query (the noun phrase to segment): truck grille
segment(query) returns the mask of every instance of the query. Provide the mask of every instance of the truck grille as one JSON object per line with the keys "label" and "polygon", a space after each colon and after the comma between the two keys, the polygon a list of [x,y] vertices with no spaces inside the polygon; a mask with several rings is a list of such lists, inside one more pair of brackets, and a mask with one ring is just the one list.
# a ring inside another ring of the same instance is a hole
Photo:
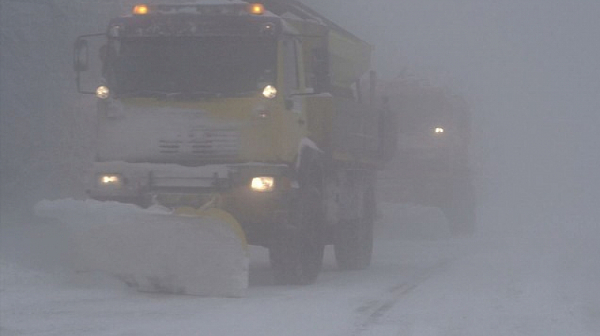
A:
{"label": "truck grille", "polygon": [[180,137],[175,140],[163,139],[159,140],[159,150],[160,154],[174,156],[180,158],[186,158],[204,160],[233,160],[237,158],[239,153],[239,135],[238,130],[216,130],[193,130],[185,137]]}

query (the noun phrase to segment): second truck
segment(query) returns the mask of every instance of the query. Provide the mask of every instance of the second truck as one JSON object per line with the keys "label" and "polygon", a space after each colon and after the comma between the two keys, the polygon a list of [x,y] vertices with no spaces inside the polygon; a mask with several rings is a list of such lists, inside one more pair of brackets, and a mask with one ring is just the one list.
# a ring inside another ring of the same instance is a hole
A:
{"label": "second truck", "polygon": [[390,107],[398,112],[398,146],[394,158],[388,165],[386,170],[380,177],[381,192],[387,198],[399,203],[410,203],[439,208],[445,215],[451,232],[458,235],[471,234],[476,230],[476,207],[475,186],[473,182],[473,173],[469,160],[469,150],[471,139],[471,112],[465,99],[445,88],[432,86],[425,82],[409,76],[404,76],[380,85],[381,94],[390,97],[389,102]]}
{"label": "second truck", "polygon": [[[275,281],[281,284],[308,284],[315,281],[321,269],[325,244],[333,244],[338,265],[343,269],[363,269],[369,265],[373,246],[373,225],[376,209],[376,178],[396,141],[390,127],[393,116],[383,103],[376,100],[373,87],[365,88],[364,82],[376,83],[374,73],[370,71],[371,46],[299,2],[291,0],[268,0],[259,4],[240,1],[215,1],[190,4],[137,4],[130,15],[111,19],[105,33],[79,37],[75,43],[74,62],[79,92],[97,95],[97,152],[88,187],[88,195],[95,200],[130,203],[145,207],[156,204],[173,209],[183,207],[203,208],[215,207],[230,213],[240,225],[248,242],[268,248]],[[98,52],[102,70],[92,90],[85,90],[83,83],[93,75],[89,65],[93,41],[102,40]]]}

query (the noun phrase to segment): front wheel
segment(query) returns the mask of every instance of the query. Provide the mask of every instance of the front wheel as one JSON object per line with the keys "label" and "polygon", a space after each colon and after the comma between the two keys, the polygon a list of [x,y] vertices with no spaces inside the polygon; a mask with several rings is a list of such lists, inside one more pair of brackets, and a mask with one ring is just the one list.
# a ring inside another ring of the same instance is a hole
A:
{"label": "front wheel", "polygon": [[370,264],[372,256],[373,246],[373,230],[376,208],[374,188],[370,187],[364,194],[362,215],[357,219],[344,221],[339,223],[335,231],[334,242],[334,250],[337,264],[340,269],[345,270],[359,270],[367,268]]}
{"label": "front wheel", "polygon": [[288,226],[279,233],[269,249],[269,255],[276,284],[285,285],[307,285],[315,282],[322,267],[324,248],[323,232],[324,220],[324,212],[321,193],[316,187],[312,186],[300,187],[296,201],[291,207]]}

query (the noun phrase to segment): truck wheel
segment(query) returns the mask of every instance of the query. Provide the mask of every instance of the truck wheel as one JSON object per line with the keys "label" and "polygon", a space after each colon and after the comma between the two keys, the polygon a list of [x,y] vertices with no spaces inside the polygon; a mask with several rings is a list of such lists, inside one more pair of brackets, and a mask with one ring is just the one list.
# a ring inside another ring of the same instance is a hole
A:
{"label": "truck wheel", "polygon": [[365,192],[363,204],[364,208],[361,218],[338,223],[335,231],[334,242],[334,250],[337,264],[340,269],[347,270],[359,270],[367,268],[370,264],[372,255],[373,245],[373,227],[375,216],[376,206],[374,188],[370,188]]}
{"label": "truck wheel", "polygon": [[324,222],[324,210],[320,191],[314,186],[300,187],[297,200],[290,209],[289,228],[280,233],[269,249],[269,255],[273,272],[275,283],[281,285],[307,285],[315,282],[322,266],[324,250],[323,230]]}

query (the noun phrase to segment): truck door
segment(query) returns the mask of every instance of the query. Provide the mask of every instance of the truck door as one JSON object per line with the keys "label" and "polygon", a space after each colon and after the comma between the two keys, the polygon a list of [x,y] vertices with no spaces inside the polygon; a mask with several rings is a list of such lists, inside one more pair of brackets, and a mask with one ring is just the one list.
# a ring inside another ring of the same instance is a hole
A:
{"label": "truck door", "polygon": [[75,41],[73,53],[73,66],[76,73],[76,84],[79,93],[88,94],[95,94],[98,86],[102,85],[102,63],[106,56],[107,51],[106,42],[106,34],[91,34],[79,36]]}

